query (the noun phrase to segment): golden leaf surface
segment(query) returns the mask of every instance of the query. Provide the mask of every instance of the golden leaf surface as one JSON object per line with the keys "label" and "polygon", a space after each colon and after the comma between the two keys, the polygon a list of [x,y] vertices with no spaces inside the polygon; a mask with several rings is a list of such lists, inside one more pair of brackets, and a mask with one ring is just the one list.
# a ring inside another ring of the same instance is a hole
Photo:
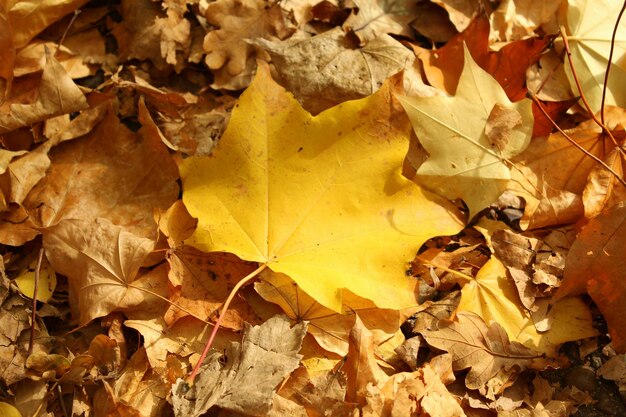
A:
{"label": "golden leaf surface", "polygon": [[287,274],[307,293],[321,304],[336,311],[342,311],[342,290],[347,289],[359,296],[374,301],[379,308],[402,309],[416,304],[415,291],[417,282],[404,276],[406,264],[424,241],[435,235],[456,233],[461,226],[452,206],[442,199],[423,190],[401,175],[402,161],[408,149],[410,129],[408,122],[392,102],[393,89],[402,81],[397,78],[386,84],[376,94],[363,99],[344,103],[313,117],[300,106],[295,99],[271,79],[267,68],[260,66],[260,70],[249,88],[242,94],[226,131],[211,157],[190,157],[180,167],[184,190],[183,200],[191,215],[198,218],[198,227],[188,243],[204,251],[228,251],[246,260],[266,263],[273,271]]}

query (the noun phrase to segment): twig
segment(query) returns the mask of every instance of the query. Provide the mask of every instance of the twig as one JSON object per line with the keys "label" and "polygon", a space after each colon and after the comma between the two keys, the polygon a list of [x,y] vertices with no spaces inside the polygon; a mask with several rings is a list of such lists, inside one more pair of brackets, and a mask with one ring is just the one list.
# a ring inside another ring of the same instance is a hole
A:
{"label": "twig", "polygon": [[198,361],[189,377],[187,379],[187,384],[192,385],[198,373],[200,368],[210,349],[223,319],[235,295],[241,287],[249,282],[265,269],[267,268],[267,264],[263,264],[256,269],[256,270],[249,274],[237,283],[231,291],[224,304],[203,351]]}
{"label": "twig", "polygon": [[605,122],[604,111],[605,100],[610,70],[611,66],[615,43],[615,39],[619,24],[623,14],[626,9],[626,0],[622,6],[617,18],[612,35],[611,42],[610,51],[608,59],[607,67],[605,73],[601,103],[601,110],[600,108],[601,116],[601,121],[604,125]]}
{"label": "twig", "polygon": [[31,329],[28,348],[27,353],[27,357],[31,354],[33,350],[35,328],[36,318],[37,318],[36,314],[38,290],[38,284],[40,277],[40,273],[44,252],[43,245],[40,249],[39,254],[37,265],[35,271],[35,276],[33,292],[32,303]]}
{"label": "twig", "polygon": [[566,132],[561,129],[558,125],[549,115],[543,107],[540,101],[533,93],[529,91],[530,96],[540,110],[544,115],[561,134],[567,140],[587,156],[593,159],[593,160],[601,165],[616,177],[619,182],[626,187],[626,181],[622,177],[603,161],[599,158],[589,152],[585,149],[579,144],[570,137]]}
{"label": "twig", "polygon": [[74,14],[71,19],[56,47],[53,57],[55,57],[60,47],[64,41],[66,36],[69,31],[69,30],[75,21],[78,16],[81,12],[81,11],[82,10],[78,9],[74,11]]}

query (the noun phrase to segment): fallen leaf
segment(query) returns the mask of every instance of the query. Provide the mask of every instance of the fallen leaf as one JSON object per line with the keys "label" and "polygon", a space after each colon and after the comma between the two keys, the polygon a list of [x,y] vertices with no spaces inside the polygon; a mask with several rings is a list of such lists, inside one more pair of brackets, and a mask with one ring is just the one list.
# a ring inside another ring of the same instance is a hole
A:
{"label": "fallen leaf", "polygon": [[[599,215],[603,210],[608,209],[626,200],[626,187],[619,182],[618,178],[606,168],[598,163],[593,168],[590,173],[585,187],[582,194],[582,200],[584,207],[585,217],[590,219]],[[611,168],[623,180],[625,171],[624,147],[614,147],[604,159],[605,164]]]}
{"label": "fallen leaf", "polygon": [[[512,170],[512,177],[507,189],[524,198],[526,205],[520,225],[523,229],[534,229],[542,227],[573,223],[583,216],[582,195],[587,183],[588,176],[596,164],[594,160],[588,157],[558,132],[546,137],[536,138],[526,150],[512,160],[516,168]],[[599,133],[597,126],[592,128],[587,124],[564,132],[587,152],[603,160],[613,146],[610,140]]]}
{"label": "fallen leaf", "polygon": [[158,208],[165,209],[173,203],[178,195],[177,168],[159,138],[152,136],[141,130],[137,135],[124,126],[110,109],[104,120],[92,131],[81,139],[64,142],[54,148],[50,154],[52,164],[46,176],[33,189],[23,203],[28,210],[32,221],[41,227],[53,226],[64,219],[85,219],[106,218],[118,225],[125,227],[128,232],[147,237],[155,237],[156,227],[153,218],[153,209]]}
{"label": "fallen leaf", "polygon": [[388,377],[379,366],[376,359],[374,351],[375,346],[373,337],[371,332],[365,327],[357,314],[354,326],[350,332],[349,341],[349,349],[346,362],[343,369],[347,377],[347,387],[345,401],[357,404],[357,406],[362,407],[366,404],[368,395],[367,388],[370,385],[382,385],[387,381]]}
{"label": "fallen leaf", "polygon": [[353,31],[362,43],[364,44],[375,39],[380,35],[387,34],[410,36],[411,32],[408,25],[417,15],[417,11],[415,2],[408,0],[353,0],[356,7],[344,22],[342,26],[345,30]]}
{"label": "fallen leaf", "polygon": [[68,277],[71,289],[78,301],[77,309],[80,314],[80,323],[85,324],[97,317],[101,317],[115,310],[136,306],[145,300],[154,297],[139,289],[141,282],[134,282],[138,271],[142,263],[154,246],[154,241],[130,233],[123,228],[115,225],[104,219],[88,220],[68,219],[43,230],[43,242],[47,257],[56,271]]}
{"label": "fallen leaf", "polygon": [[[378,90],[387,78],[405,68],[409,67],[414,59],[413,54],[399,42],[386,34],[382,34],[369,42],[362,48],[351,48],[347,37],[339,27],[322,34],[304,39],[293,38],[280,42],[260,39],[254,42],[267,50],[278,73],[280,82],[288,91],[292,92],[305,109],[315,114],[348,100],[358,99],[372,94]],[[301,79],[307,79],[306,84]]]}
{"label": "fallen leaf", "polygon": [[447,389],[436,372],[428,364],[413,373],[404,372],[395,374],[384,384],[377,386],[368,386],[367,404],[362,411],[363,417],[389,417],[415,415],[435,417],[465,417],[466,415],[457,400]]}
{"label": "fallen leaf", "polygon": [[447,323],[443,322],[443,326],[434,331],[422,331],[422,335],[431,346],[447,351],[453,356],[453,370],[470,369],[464,381],[468,389],[479,389],[489,382],[493,378],[500,377],[508,381],[517,374],[531,366],[534,361],[540,358],[540,354],[517,342],[511,342],[506,332],[498,323],[493,322],[488,327],[481,317],[471,312],[458,311],[455,320]]}
{"label": "fallen leaf", "polygon": [[536,330],[534,322],[529,311],[524,308],[519,296],[517,288],[513,280],[508,278],[505,266],[495,256],[481,268],[475,279],[464,285],[461,291],[462,295],[457,312],[466,311],[474,313],[481,317],[486,323],[498,323],[499,328],[507,333],[509,339],[536,351],[550,356],[555,354],[558,346],[565,342],[594,336],[598,333],[593,327],[593,321],[591,313],[586,305],[578,298],[570,298],[562,301],[553,306],[552,317],[555,322],[549,331],[540,333]]}
{"label": "fallen leaf", "polygon": [[212,157],[190,157],[182,163],[183,200],[190,213],[199,219],[198,227],[189,242],[203,251],[227,251],[247,260],[265,263],[272,270],[289,276],[308,294],[324,306],[342,312],[342,291],[346,289],[361,297],[374,301],[378,307],[400,309],[415,306],[415,283],[404,275],[404,263],[412,258],[420,243],[435,234],[429,227],[452,234],[460,229],[451,205],[425,192],[401,176],[402,160],[408,144],[408,123],[402,123],[401,114],[393,112],[390,82],[370,98],[343,104],[314,118],[272,81],[267,69],[261,66],[255,81],[241,97],[225,133]]}
{"label": "fallen leaf", "polygon": [[54,0],[21,0],[9,2],[6,6],[8,18],[14,30],[13,37],[13,42],[16,48],[23,48],[34,37],[40,32],[53,23],[68,14],[77,10],[85,4],[88,0],[66,0],[62,1]]}
{"label": "fallen leaf", "polygon": [[17,408],[10,404],[5,402],[0,402],[0,414],[5,417],[22,417],[22,415]]}
{"label": "fallen leaf", "polygon": [[[10,97],[0,105],[0,134],[41,121],[50,117],[82,110],[88,107],[86,98],[52,54],[48,51],[46,55],[46,63],[39,82],[33,88],[32,100],[24,102],[24,97],[16,96]],[[33,84],[32,77],[28,76],[13,80],[13,91],[22,95],[30,89],[29,84]]]}
{"label": "fallen leaf", "polygon": [[492,31],[491,38],[506,41],[516,40],[535,35],[535,30],[544,24],[555,18],[555,15],[562,2],[558,1],[539,2],[531,0],[505,0],[499,4],[498,8],[492,13],[490,18]]}
{"label": "fallen leaf", "polygon": [[[470,211],[470,218],[496,200],[505,189],[511,175],[508,159],[523,151],[530,141],[533,119],[530,100],[526,99],[515,104],[511,103],[498,83],[474,62],[467,48],[465,48],[465,65],[459,81],[456,97],[398,97],[410,118],[419,141],[429,154],[429,158],[418,168],[415,181],[426,188],[450,199],[463,198]],[[485,133],[485,127],[495,105],[519,112],[523,124],[511,131],[506,146],[502,149],[492,144]]]}
{"label": "fallen leaf", "polygon": [[[48,302],[52,296],[56,287],[57,281],[55,272],[45,257],[44,257],[41,264],[39,275],[39,280],[37,283],[37,300],[44,303]],[[14,280],[21,293],[27,297],[32,299],[34,296],[36,273],[38,259],[34,259]]]}
{"label": "fallen leaf", "polygon": [[556,295],[557,299],[574,294],[588,293],[597,305],[607,322],[615,350],[621,353],[626,351],[626,317],[623,313],[623,307],[626,302],[626,281],[624,274],[626,267],[622,254],[626,243],[623,239],[626,235],[626,207],[625,203],[620,203],[602,212],[595,218],[591,219],[578,236],[567,256],[563,282]]}
{"label": "fallen leaf", "polygon": [[290,23],[281,8],[279,3],[272,0],[218,0],[210,3],[206,8],[205,15],[208,22],[218,28],[209,32],[204,39],[204,49],[207,54],[205,60],[206,64],[215,74],[215,81],[212,86],[216,89],[223,88],[236,90],[246,87],[251,81],[255,66],[255,57],[263,58],[263,51],[246,40],[251,39],[257,39],[280,40],[289,37],[295,30]]}
{"label": "fallen leaf", "polygon": [[[583,92],[593,112],[600,111],[604,81],[610,50],[614,46],[611,74],[608,80],[606,91],[606,104],[626,107],[626,101],[621,93],[626,89],[626,70],[622,62],[626,49],[626,40],[618,36],[612,43],[612,36],[618,14],[622,6],[622,2],[617,0],[602,0],[598,1],[580,0],[568,0],[566,31],[568,35],[574,69],[581,84]],[[579,95],[570,65],[566,61],[565,70],[573,92]],[[617,33],[622,33],[626,28],[626,21],[621,19]]]}
{"label": "fallen leaf", "polygon": [[306,321],[308,325],[307,330],[324,349],[342,356],[348,354],[349,335],[355,324],[357,313],[364,325],[373,335],[374,343],[377,347],[385,341],[393,337],[405,320],[415,312],[416,308],[411,308],[407,310],[393,310],[376,308],[374,304],[370,301],[359,298],[350,293],[344,294],[344,303],[351,307],[344,309],[341,314],[322,305],[302,290],[294,281],[284,274],[273,273],[264,275],[263,280],[255,284],[255,289],[265,300],[278,304],[289,318],[296,322]]}
{"label": "fallen leaf", "polygon": [[291,328],[287,317],[275,316],[259,326],[246,326],[241,344],[233,342],[227,351],[225,364],[218,361],[221,354],[217,351],[201,369],[191,387],[181,378],[172,387],[172,402],[176,417],[198,417],[215,405],[236,412],[258,415],[267,413],[271,407],[271,400],[278,384],[297,367],[302,355],[298,354],[306,329],[306,323],[300,323]]}
{"label": "fallen leaf", "polygon": [[479,10],[480,1],[476,0],[465,0],[461,1],[457,0],[433,0],[433,2],[445,9],[448,13],[449,17],[456,29],[460,32],[464,31],[470,24],[473,18]]}

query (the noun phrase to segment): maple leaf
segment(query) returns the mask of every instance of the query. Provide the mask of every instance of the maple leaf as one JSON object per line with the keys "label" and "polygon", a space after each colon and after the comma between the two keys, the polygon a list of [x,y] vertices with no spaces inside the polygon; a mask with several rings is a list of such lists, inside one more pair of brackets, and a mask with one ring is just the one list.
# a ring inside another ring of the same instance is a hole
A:
{"label": "maple leaf", "polygon": [[335,311],[342,311],[342,290],[347,289],[361,297],[374,301],[378,307],[400,309],[415,305],[415,287],[417,283],[404,276],[404,266],[422,242],[436,234],[454,234],[460,225],[453,208],[442,199],[425,192],[401,175],[402,160],[408,146],[409,126],[391,104],[392,83],[388,83],[377,93],[365,99],[345,103],[314,117],[302,109],[298,103],[272,80],[266,67],[261,66],[255,80],[242,96],[225,133],[211,157],[194,157],[186,159],[180,168],[183,185],[183,200],[191,215],[198,218],[198,226],[189,243],[205,251],[228,251],[244,259],[264,263],[273,271],[287,274],[308,294],[321,304]]}
{"label": "maple leaf", "polygon": [[56,225],[45,229],[43,240],[47,255],[55,270],[69,278],[72,296],[78,298],[78,305],[72,305],[79,310],[81,324],[85,324],[96,317],[103,316],[117,309],[137,306],[151,296],[139,289],[142,285],[152,291],[156,290],[150,276],[145,276],[143,280],[135,282],[136,275],[142,263],[153,248],[154,244],[152,240],[134,235],[104,219],[87,220],[75,219],[67,219]]}
{"label": "maple leaf", "polygon": [[[525,100],[512,104],[498,83],[475,63],[466,47],[464,47],[465,64],[455,97],[399,97],[412,123],[418,139],[430,156],[418,169],[414,180],[426,188],[450,199],[463,198],[470,211],[470,218],[496,200],[505,189],[511,174],[507,162],[509,158],[522,152],[529,143],[532,131],[533,119],[530,100]],[[513,124],[505,123],[504,133],[498,140],[490,140],[485,130],[488,125],[501,121],[498,113],[513,120]]]}
{"label": "maple leaf", "polygon": [[[626,21],[621,20],[617,31],[615,42],[611,41],[616,18],[622,6],[622,2],[617,0],[602,0],[598,1],[582,0],[568,0],[566,30],[568,35],[574,68],[582,87],[583,92],[593,111],[600,111],[605,74],[607,68],[610,49],[614,45],[613,59],[611,67],[611,73],[606,86],[606,104],[626,107],[626,100],[621,92],[626,90],[626,69],[623,64],[623,58],[626,51],[626,41],[621,35],[626,29]],[[566,64],[565,69],[573,92],[579,92],[570,66]]]}
{"label": "maple leaf", "polygon": [[538,332],[529,311],[523,308],[515,283],[508,278],[505,266],[496,257],[492,257],[480,270],[475,279],[464,285],[461,291],[462,295],[457,311],[469,311],[478,315],[487,323],[496,322],[507,333],[509,338],[537,351],[551,355],[555,353],[557,347],[564,342],[595,336],[597,333],[593,327],[593,321],[591,313],[582,300],[578,298],[566,298],[552,307],[551,316],[555,323],[547,332]]}
{"label": "maple leaf", "polygon": [[453,358],[453,370],[461,370],[471,368],[465,379],[466,386],[470,389],[479,389],[489,382],[492,378],[496,378],[505,383],[516,374],[530,366],[541,355],[517,342],[511,342],[503,328],[495,322],[488,326],[477,314],[461,311],[456,314],[456,319],[447,323],[443,322],[443,326],[435,331],[421,331],[429,345],[449,352]]}
{"label": "maple leaf", "polygon": [[624,276],[625,269],[623,253],[625,245],[626,205],[622,202],[610,208],[605,210],[598,216],[590,220],[574,242],[567,256],[563,282],[556,295],[557,300],[569,294],[578,294],[587,292],[596,303],[606,320],[608,325],[615,349],[621,352],[626,352],[626,317],[623,313],[626,300],[626,280]]}
{"label": "maple leaf", "polygon": [[[306,332],[306,323],[300,323],[291,328],[287,316],[275,316],[259,326],[246,325],[241,343],[233,342],[226,353],[226,362],[223,366],[217,361],[211,361],[202,367],[192,387],[180,378],[172,387],[172,401],[176,417],[196,417],[202,415],[214,405],[230,410],[247,414],[265,415],[270,409],[272,395],[278,384],[298,366],[301,357],[298,353]],[[216,351],[217,356],[222,356]]]}

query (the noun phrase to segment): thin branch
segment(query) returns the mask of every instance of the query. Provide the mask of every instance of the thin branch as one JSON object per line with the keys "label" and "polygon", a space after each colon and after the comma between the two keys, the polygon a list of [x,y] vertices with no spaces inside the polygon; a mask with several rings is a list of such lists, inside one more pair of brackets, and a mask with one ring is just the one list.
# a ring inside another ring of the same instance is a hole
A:
{"label": "thin branch", "polygon": [[567,140],[587,156],[593,159],[593,160],[601,165],[617,178],[620,183],[626,187],[626,181],[622,177],[603,161],[599,158],[589,152],[585,149],[579,144],[570,137],[566,132],[561,129],[558,125],[549,115],[543,107],[542,103],[538,99],[533,93],[529,91],[530,96],[540,110],[544,115],[561,134]]}
{"label": "thin branch", "polygon": [[607,67],[605,73],[601,103],[601,110],[600,108],[601,116],[601,121],[604,125],[605,121],[604,113],[605,101],[610,69],[611,67],[615,44],[615,40],[619,25],[621,19],[623,14],[626,9],[626,2],[625,0],[619,13],[613,30],[610,47],[610,51],[608,59]]}
{"label": "thin branch", "polygon": [[36,318],[37,308],[38,285],[40,278],[40,272],[43,259],[44,251],[43,245],[40,249],[38,259],[37,265],[35,271],[35,276],[33,292],[32,303],[31,329],[28,349],[27,352],[27,357],[31,354],[33,350]]}

